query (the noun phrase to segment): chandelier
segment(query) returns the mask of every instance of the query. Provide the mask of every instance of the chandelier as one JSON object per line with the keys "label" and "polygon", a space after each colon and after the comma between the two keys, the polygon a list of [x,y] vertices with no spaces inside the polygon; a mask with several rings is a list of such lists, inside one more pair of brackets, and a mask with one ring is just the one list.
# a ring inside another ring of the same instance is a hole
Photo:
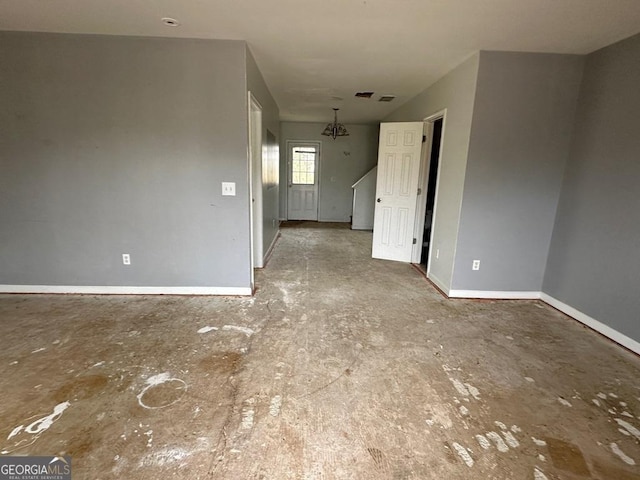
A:
{"label": "chandelier", "polygon": [[337,114],[338,108],[333,108],[334,112],[334,119],[333,123],[328,123],[321,135],[329,136],[335,139],[340,136],[347,136],[349,135],[343,123],[338,123],[337,118]]}

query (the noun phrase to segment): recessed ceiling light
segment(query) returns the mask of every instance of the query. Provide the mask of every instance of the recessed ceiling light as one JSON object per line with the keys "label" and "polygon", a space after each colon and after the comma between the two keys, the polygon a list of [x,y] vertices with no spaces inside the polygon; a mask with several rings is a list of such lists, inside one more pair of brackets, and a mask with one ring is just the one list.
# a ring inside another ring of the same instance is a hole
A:
{"label": "recessed ceiling light", "polygon": [[162,23],[166,26],[172,27],[176,27],[180,25],[179,21],[173,18],[167,17],[165,17],[161,19]]}
{"label": "recessed ceiling light", "polygon": [[358,92],[354,95],[357,97],[362,98],[367,98],[367,99],[371,98],[374,93],[374,92],[369,91],[365,91],[363,92]]}
{"label": "recessed ceiling light", "polygon": [[381,102],[389,102],[393,101],[396,97],[393,95],[384,95],[379,98],[380,103]]}

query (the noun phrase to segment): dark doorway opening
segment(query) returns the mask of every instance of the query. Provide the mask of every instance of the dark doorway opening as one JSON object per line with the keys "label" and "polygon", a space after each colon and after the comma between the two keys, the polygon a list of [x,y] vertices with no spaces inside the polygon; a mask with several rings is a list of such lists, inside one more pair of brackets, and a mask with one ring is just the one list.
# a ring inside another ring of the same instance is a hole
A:
{"label": "dark doorway opening", "polygon": [[431,241],[433,217],[436,193],[436,186],[438,174],[441,140],[442,136],[443,118],[439,118],[433,122],[433,128],[432,139],[429,162],[428,179],[427,185],[424,230],[420,264],[424,271],[428,272],[429,252],[429,246]]}

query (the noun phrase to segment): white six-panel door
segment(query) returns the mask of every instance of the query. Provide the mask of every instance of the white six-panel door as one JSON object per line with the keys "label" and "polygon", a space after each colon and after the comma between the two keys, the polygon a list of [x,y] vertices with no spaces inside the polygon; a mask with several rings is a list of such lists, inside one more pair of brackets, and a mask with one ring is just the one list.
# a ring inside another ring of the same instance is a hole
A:
{"label": "white six-panel door", "polygon": [[423,122],[400,122],[396,123],[382,123],[380,127],[380,136],[378,158],[378,167],[372,253],[373,258],[410,262],[412,254],[414,226],[415,221],[423,131]]}
{"label": "white six-panel door", "polygon": [[287,142],[288,154],[288,208],[287,219],[292,220],[318,220],[319,161],[320,151],[320,144],[316,142]]}

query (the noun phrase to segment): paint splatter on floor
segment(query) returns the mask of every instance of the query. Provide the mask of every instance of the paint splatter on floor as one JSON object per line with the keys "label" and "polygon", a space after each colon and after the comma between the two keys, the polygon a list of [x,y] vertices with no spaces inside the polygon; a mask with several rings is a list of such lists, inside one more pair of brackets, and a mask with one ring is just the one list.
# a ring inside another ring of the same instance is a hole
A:
{"label": "paint splatter on floor", "polygon": [[202,334],[207,333],[213,331],[217,331],[218,329],[218,327],[206,326],[201,328],[196,332]]}
{"label": "paint splatter on floor", "polygon": [[67,400],[55,406],[52,413],[32,422],[26,426],[20,425],[14,428],[9,434],[7,440],[14,439],[14,445],[8,450],[3,450],[8,453],[13,450],[31,445],[47,430],[53,425],[53,423],[60,419],[65,410],[71,405]]}
{"label": "paint splatter on floor", "polygon": [[146,379],[146,384],[142,391],[137,396],[138,404],[145,409],[160,409],[168,407],[179,401],[185,393],[187,389],[187,384],[183,380],[172,377],[168,371],[163,373],[154,375]]}
{"label": "paint splatter on floor", "polygon": [[272,398],[270,403],[269,412],[271,416],[276,417],[280,414],[280,411],[282,403],[282,397],[279,395],[277,395]]}
{"label": "paint splatter on floor", "polygon": [[495,444],[498,451],[503,453],[508,451],[509,449],[507,445],[499,434],[495,432],[491,431],[486,433],[485,436]]}
{"label": "paint splatter on floor", "polygon": [[491,448],[491,444],[488,439],[484,436],[480,434],[479,434],[475,436],[475,437],[482,448],[486,450]]}
{"label": "paint splatter on floor", "polygon": [[626,421],[618,418],[614,419],[618,424],[619,425],[633,436],[638,440],[640,440],[640,432],[637,428]]}
{"label": "paint splatter on floor", "polygon": [[572,404],[568,401],[565,399],[561,397],[557,397],[558,402],[565,406],[570,407],[572,407]]}
{"label": "paint splatter on floor", "polygon": [[224,325],[221,330],[228,331],[236,331],[242,333],[243,333],[248,336],[252,336],[255,332],[251,328],[233,325]]}
{"label": "paint splatter on floor", "polygon": [[548,480],[548,477],[540,470],[536,467],[535,469],[534,467],[534,480]]}
{"label": "paint splatter on floor", "polygon": [[634,465],[636,464],[635,460],[630,457],[623,452],[615,442],[610,444],[610,447],[613,453],[619,457],[622,461],[629,465]]}
{"label": "paint splatter on floor", "polygon": [[474,461],[470,454],[465,447],[464,447],[456,442],[455,441],[452,445],[456,451],[458,455],[468,467],[472,467],[474,465]]}
{"label": "paint splatter on floor", "polygon": [[254,408],[255,402],[255,398],[251,398],[246,401],[242,409],[241,414],[241,429],[248,430],[253,428],[255,412]]}
{"label": "paint splatter on floor", "polygon": [[540,446],[546,446],[547,444],[547,442],[543,440],[538,439],[534,437],[532,437],[532,441],[533,441],[535,445]]}

